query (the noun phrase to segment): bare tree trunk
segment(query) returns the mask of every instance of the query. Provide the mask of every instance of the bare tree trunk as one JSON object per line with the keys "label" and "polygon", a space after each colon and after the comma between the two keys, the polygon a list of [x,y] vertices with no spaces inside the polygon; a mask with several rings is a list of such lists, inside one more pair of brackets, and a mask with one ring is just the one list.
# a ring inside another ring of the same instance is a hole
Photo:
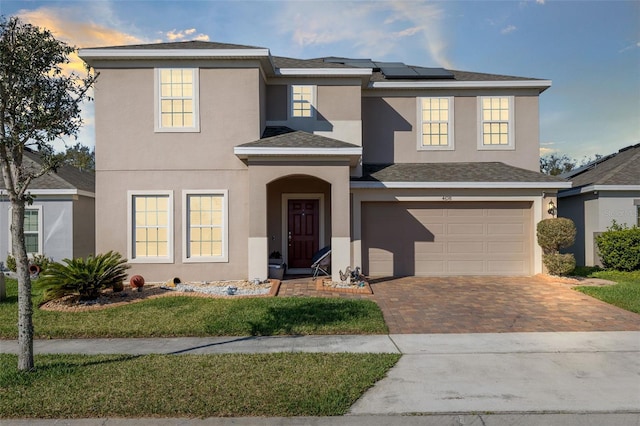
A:
{"label": "bare tree trunk", "polygon": [[12,252],[16,260],[18,279],[18,345],[19,349],[18,360],[18,370],[25,371],[30,371],[34,369],[33,337],[34,333],[32,318],[33,311],[32,302],[31,281],[29,271],[28,259],[24,241],[24,233],[18,231],[24,228],[24,219],[25,207],[24,202],[12,202],[12,223],[11,227],[12,243]]}

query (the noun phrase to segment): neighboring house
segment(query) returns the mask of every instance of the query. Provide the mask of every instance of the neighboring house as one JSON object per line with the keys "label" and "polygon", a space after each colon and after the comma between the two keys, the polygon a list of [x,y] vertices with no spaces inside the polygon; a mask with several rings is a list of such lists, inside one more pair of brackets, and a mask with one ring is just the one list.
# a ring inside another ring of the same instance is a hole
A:
{"label": "neighboring house", "polygon": [[601,158],[587,165],[561,175],[572,181],[572,188],[559,191],[558,215],[574,220],[577,231],[576,242],[568,251],[575,254],[577,264],[583,266],[601,265],[595,244],[595,236],[611,227],[614,220],[621,225],[631,226],[635,225],[640,226],[640,143],[623,149],[616,153]]}
{"label": "neighboring house", "polygon": [[[60,262],[64,258],[84,257],[95,252],[95,177],[93,172],[81,170],[65,165],[32,181],[29,187],[29,191],[33,197],[33,203],[26,206],[25,217],[25,241],[28,255],[41,254]],[[7,255],[11,253],[11,236],[10,232],[11,210],[10,202],[4,187],[4,182],[0,178],[0,261],[4,262]],[[24,155],[24,162],[26,166],[39,163],[40,159],[37,153],[26,151]]]}
{"label": "neighboring house", "polygon": [[81,49],[80,56],[101,73],[95,88],[96,116],[96,163],[97,251],[118,250],[127,256],[134,272],[152,281],[178,277],[189,280],[267,278],[269,252],[280,251],[291,271],[308,271],[314,251],[331,244],[333,280],[348,266],[361,266],[369,276],[508,274],[528,275],[542,272],[541,252],[535,240],[535,223],[548,216],[547,205],[561,188],[570,187],[567,181],[539,173],[539,95],[552,84],[547,80],[418,67],[360,59],[328,58],[305,60],[272,56],[267,48],[196,41]]}

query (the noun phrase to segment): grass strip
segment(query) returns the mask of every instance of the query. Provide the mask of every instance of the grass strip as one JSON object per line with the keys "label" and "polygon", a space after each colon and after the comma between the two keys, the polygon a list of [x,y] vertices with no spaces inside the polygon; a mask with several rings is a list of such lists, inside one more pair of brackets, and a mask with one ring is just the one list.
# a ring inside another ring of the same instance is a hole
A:
{"label": "grass strip", "polygon": [[[198,298],[183,296],[175,296],[148,300],[141,302],[98,311],[78,312],[56,312],[34,309],[33,321],[36,338],[81,338],[221,336],[315,334],[384,334],[388,332],[381,310],[374,301],[337,298],[292,297],[223,299]],[[7,299],[0,303],[0,338],[17,339],[17,280],[7,279]],[[33,300],[35,307],[42,301],[42,292],[34,285]]]}
{"label": "grass strip", "polygon": [[583,293],[626,310],[640,314],[640,271],[625,272],[619,271],[592,270],[585,272],[584,276],[604,279],[616,282],[617,284],[609,286],[596,287],[590,286],[580,286],[574,288]]}
{"label": "grass strip", "polygon": [[277,353],[273,354],[170,355],[129,356],[125,355],[40,355],[35,358],[36,370],[29,373],[17,372],[17,356],[0,353],[0,418],[83,418],[106,417],[191,417],[248,416],[342,416],[356,400],[388,371],[401,357],[397,354],[345,354]]}

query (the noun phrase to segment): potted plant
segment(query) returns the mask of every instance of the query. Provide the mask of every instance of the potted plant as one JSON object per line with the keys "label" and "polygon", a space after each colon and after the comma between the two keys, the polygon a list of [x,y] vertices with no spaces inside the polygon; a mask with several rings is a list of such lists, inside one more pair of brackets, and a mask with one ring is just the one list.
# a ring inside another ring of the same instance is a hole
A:
{"label": "potted plant", "polygon": [[273,279],[283,280],[285,268],[284,261],[280,252],[276,250],[271,252],[269,256],[268,264],[269,268],[269,278],[275,278]]}
{"label": "potted plant", "polygon": [[283,259],[281,254],[279,251],[275,250],[270,253],[268,261],[269,265],[282,265],[283,263]]}

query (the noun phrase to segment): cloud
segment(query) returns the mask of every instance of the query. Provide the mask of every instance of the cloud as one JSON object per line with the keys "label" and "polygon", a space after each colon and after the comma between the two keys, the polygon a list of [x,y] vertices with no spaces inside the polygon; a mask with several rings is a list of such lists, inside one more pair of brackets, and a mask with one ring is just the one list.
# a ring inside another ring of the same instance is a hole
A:
{"label": "cloud", "polygon": [[350,51],[356,51],[356,55],[380,59],[404,47],[408,38],[417,37],[424,49],[431,57],[432,61],[441,66],[452,67],[446,53],[447,47],[446,38],[439,25],[444,15],[440,5],[411,1],[375,1],[373,2],[295,2],[287,3],[276,23],[279,32],[288,35],[298,51],[310,48],[320,48],[331,45],[335,53],[335,45],[342,43],[348,45]]}
{"label": "cloud", "polygon": [[517,27],[513,25],[508,25],[508,26],[501,30],[501,34],[505,34],[505,35],[513,32],[517,30]]}
{"label": "cloud", "polygon": [[547,0],[535,0],[536,3],[542,5],[544,5],[546,1]]}
{"label": "cloud", "polygon": [[210,39],[208,35],[200,33],[194,36],[194,35],[198,31],[194,28],[191,28],[183,30],[176,30],[174,29],[164,33],[164,38],[169,41],[182,41],[186,39],[190,40],[209,41]]}

